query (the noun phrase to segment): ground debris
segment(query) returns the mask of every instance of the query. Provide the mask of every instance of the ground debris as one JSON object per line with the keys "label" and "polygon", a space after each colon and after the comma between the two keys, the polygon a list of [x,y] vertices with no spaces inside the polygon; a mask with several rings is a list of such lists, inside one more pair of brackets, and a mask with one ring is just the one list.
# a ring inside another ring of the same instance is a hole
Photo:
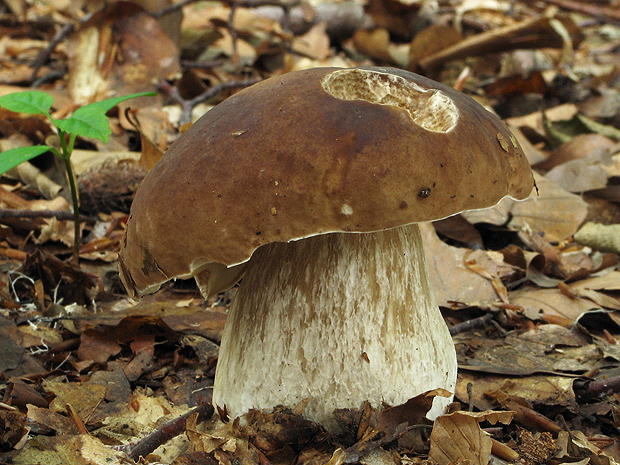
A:
{"label": "ground debris", "polygon": [[[64,167],[48,152],[0,178],[0,463],[37,464],[313,465],[542,464],[620,464],[620,278],[616,232],[620,221],[620,32],[616,0],[468,1],[438,2],[397,0],[282,2],[272,1],[162,2],[5,1],[0,13],[0,95],[34,87],[55,97],[52,118],[65,118],[82,104],[122,93],[158,89],[159,97],[108,111],[111,136],[107,146],[78,136],[73,157],[81,197],[80,268],[68,263],[74,232]],[[537,190],[523,203],[504,198],[496,207],[422,226],[432,284],[458,350],[459,376],[452,410],[432,423],[423,417],[436,391],[397,406],[362,406],[334,411],[335,435],[303,417],[303,404],[222,420],[210,405],[221,334],[233,291],[203,302],[194,283],[179,281],[137,302],[127,296],[120,281],[116,263],[133,195],[141,179],[191,121],[244,86],[273,75],[319,66],[353,67],[362,65],[392,66],[421,72],[478,99],[507,122],[536,172]],[[42,117],[0,110],[0,150],[60,142]]]}

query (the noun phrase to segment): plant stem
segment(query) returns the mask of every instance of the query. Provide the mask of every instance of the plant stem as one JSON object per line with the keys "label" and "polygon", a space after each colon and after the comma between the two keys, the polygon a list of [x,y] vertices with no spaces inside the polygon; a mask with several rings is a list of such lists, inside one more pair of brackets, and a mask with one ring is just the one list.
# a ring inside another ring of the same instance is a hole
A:
{"label": "plant stem", "polygon": [[73,257],[73,261],[76,266],[79,266],[79,250],[80,244],[79,240],[80,236],[80,223],[79,204],[78,193],[76,185],[71,161],[69,157],[64,158],[65,165],[70,187],[73,206],[74,220],[74,236]]}
{"label": "plant stem", "polygon": [[66,133],[59,129],[59,136],[61,148],[60,158],[64,161],[67,175],[70,187],[73,206],[74,239],[72,259],[75,265],[79,267],[80,230],[79,199],[79,194],[77,189],[72,165],[70,159],[74,146],[77,134],[69,134],[69,143],[67,146]]}

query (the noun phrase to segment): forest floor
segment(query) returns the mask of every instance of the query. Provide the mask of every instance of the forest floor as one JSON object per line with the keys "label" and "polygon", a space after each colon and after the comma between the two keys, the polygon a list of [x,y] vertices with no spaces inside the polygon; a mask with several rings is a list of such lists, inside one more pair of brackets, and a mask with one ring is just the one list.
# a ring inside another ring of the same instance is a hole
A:
{"label": "forest floor", "polygon": [[[615,0],[560,0],[522,1],[487,0],[402,2],[395,0],[320,2],[265,0],[172,3],[165,0],[130,2],[4,0],[0,5],[0,95],[35,88],[54,96],[53,118],[65,118],[81,105],[114,95],[156,90],[157,97],[128,101],[108,113],[112,136],[107,144],[79,136],[72,159],[79,186],[81,207],[79,267],[70,260],[74,235],[67,178],[62,166],[49,152],[2,175],[0,185],[0,464],[249,464],[436,463],[609,464],[620,462],[620,274],[620,4]],[[242,422],[219,417],[209,402],[220,340],[233,290],[205,302],[193,282],[178,281],[143,299],[130,299],[120,281],[116,261],[132,198],[141,179],[189,123],[240,88],[258,80],[309,67],[379,65],[413,70],[462,91],[495,111],[514,132],[535,171],[538,190],[522,203],[506,200],[491,209],[467,213],[423,227],[432,283],[458,352],[459,374],[453,409],[433,423],[422,418],[429,398],[421,397],[380,412],[362,404],[358,410],[336,412],[345,432],[335,437],[301,416],[303,405],[268,413],[250,412]],[[53,145],[55,134],[45,118],[0,109],[0,151],[44,143]]]}

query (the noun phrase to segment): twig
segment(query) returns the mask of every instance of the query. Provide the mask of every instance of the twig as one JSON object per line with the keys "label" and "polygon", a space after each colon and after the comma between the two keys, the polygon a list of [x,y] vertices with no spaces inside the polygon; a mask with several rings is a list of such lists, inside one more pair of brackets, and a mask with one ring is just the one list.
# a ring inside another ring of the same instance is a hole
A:
{"label": "twig", "polygon": [[180,94],[177,88],[164,81],[160,85],[160,89],[165,92],[168,96],[181,105],[182,109],[180,120],[180,124],[182,125],[191,121],[191,112],[195,106],[214,97],[221,92],[231,89],[250,86],[260,81],[257,79],[249,79],[251,80],[223,82],[212,87],[201,94],[189,100],[184,99]]}
{"label": "twig", "polygon": [[237,0],[232,2],[228,4],[230,9],[227,24],[227,28],[231,37],[232,45],[232,62],[235,68],[237,68],[239,62],[238,49],[237,40],[238,42],[238,35],[236,30],[234,27],[234,17],[237,10],[238,4]]}
{"label": "twig", "polygon": [[492,453],[501,459],[510,462],[514,462],[520,458],[519,453],[505,444],[498,441],[491,437],[492,445]]}
{"label": "twig", "polygon": [[181,60],[181,67],[188,68],[204,70],[210,70],[217,67],[221,66],[225,61],[220,59],[219,60],[215,60],[204,62],[199,62],[187,60]]}
{"label": "twig", "polygon": [[[41,218],[55,218],[62,221],[73,221],[75,218],[73,212],[62,210],[38,210],[16,209],[0,209],[0,219],[9,218],[28,218],[32,219]],[[94,218],[81,215],[80,218],[81,221],[90,221]]]}
{"label": "twig", "polygon": [[485,326],[486,324],[490,322],[492,318],[492,314],[488,313],[484,315],[470,320],[468,320],[463,322],[455,325],[449,328],[451,336],[453,336],[472,329]]}
{"label": "twig", "polygon": [[620,376],[615,376],[615,377],[594,381],[589,384],[587,388],[587,393],[592,396],[596,397],[610,392],[620,392]]}
{"label": "twig", "polygon": [[71,404],[66,404],[66,408],[71,418],[74,422],[76,426],[79,433],[82,434],[88,434],[88,431],[85,426],[83,422]]}
{"label": "twig", "polygon": [[151,433],[137,443],[124,445],[116,449],[126,453],[132,459],[137,461],[141,457],[145,457],[157,448],[185,431],[187,418],[196,413],[199,415],[199,419],[209,418],[214,414],[214,409],[211,403],[205,403],[185,414],[157,428]]}
{"label": "twig", "polygon": [[[40,87],[44,83],[49,81],[53,81],[57,80],[61,78],[67,73],[68,69],[67,67],[63,67],[63,69],[53,70],[46,74],[36,79],[32,80],[31,84],[31,88],[35,89]],[[36,73],[36,70],[33,75],[33,77]]]}
{"label": "twig", "polygon": [[69,36],[75,29],[74,23],[67,23],[55,36],[50,42],[46,48],[40,51],[30,64],[33,69],[30,79],[30,81],[36,81],[36,76],[39,70],[50,58],[57,45]]}
{"label": "twig", "polygon": [[615,8],[611,8],[573,0],[543,0],[544,2],[556,5],[562,8],[589,15],[596,17],[614,19],[612,20],[620,21],[620,10]]}
{"label": "twig", "polygon": [[214,97],[221,92],[227,90],[242,87],[247,87],[252,85],[260,81],[260,79],[248,79],[250,80],[237,81],[223,82],[219,84],[212,87],[196,97],[187,101],[192,104],[192,108],[201,103],[205,101],[209,100]]}
{"label": "twig", "polygon": [[7,258],[23,261],[27,258],[28,254],[25,252],[21,250],[3,247],[0,247],[0,256]]}
{"label": "twig", "polygon": [[515,412],[514,421],[528,428],[532,428],[539,431],[548,431],[555,435],[562,431],[562,428],[542,414],[524,405],[520,402],[514,399],[510,399],[501,402],[503,406]]}

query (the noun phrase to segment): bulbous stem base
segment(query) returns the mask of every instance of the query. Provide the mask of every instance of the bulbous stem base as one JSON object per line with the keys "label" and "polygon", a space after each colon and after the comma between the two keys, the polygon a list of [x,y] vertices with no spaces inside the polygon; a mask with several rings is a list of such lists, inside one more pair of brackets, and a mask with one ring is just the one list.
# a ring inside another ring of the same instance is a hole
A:
{"label": "bulbous stem base", "polygon": [[[421,236],[417,224],[379,232],[364,234],[333,233],[289,243],[275,243],[261,247],[254,253],[230,311],[223,335],[215,381],[213,403],[226,408],[232,418],[242,415],[252,408],[269,409],[279,405],[293,407],[303,399],[312,398],[305,411],[305,416],[322,424],[333,431],[336,427],[331,413],[337,408],[358,408],[366,399],[376,408],[384,403],[396,405],[428,390],[442,388],[454,393],[457,367],[454,345],[435,301],[428,277]],[[435,417],[442,412],[451,399],[437,397],[428,417]]]}

